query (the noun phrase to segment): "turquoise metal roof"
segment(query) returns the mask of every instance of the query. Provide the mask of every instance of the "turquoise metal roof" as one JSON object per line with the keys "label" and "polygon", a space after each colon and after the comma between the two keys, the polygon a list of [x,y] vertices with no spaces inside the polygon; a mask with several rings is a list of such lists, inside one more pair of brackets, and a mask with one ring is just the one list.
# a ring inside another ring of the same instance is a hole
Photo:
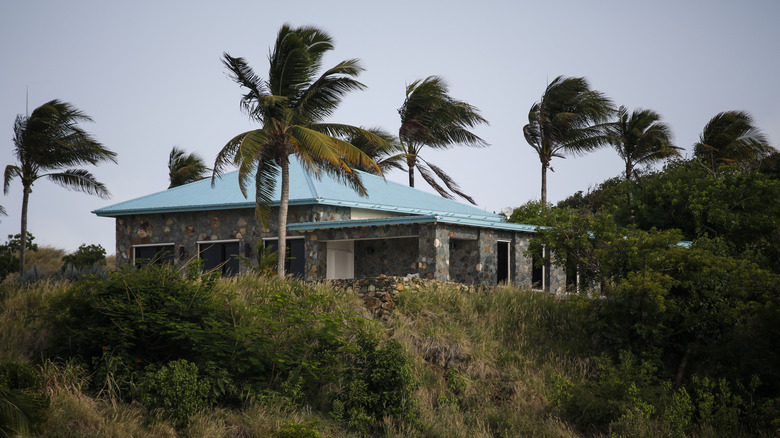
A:
{"label": "turquoise metal roof", "polygon": [[[289,199],[290,205],[320,204],[368,209],[415,215],[430,215],[488,222],[502,222],[502,216],[397,183],[363,172],[358,172],[369,195],[362,197],[350,188],[327,174],[309,175],[296,160],[292,160],[290,167],[290,188]],[[92,212],[99,216],[110,217],[137,214],[162,213],[189,211],[202,211],[254,207],[254,179],[249,180],[247,198],[241,194],[238,184],[238,172],[234,171],[217,178],[213,187],[210,178],[101,208]],[[276,181],[275,200],[281,197],[280,183]],[[271,205],[279,205],[277,201]]]}
{"label": "turquoise metal roof", "polygon": [[428,223],[443,223],[513,231],[534,232],[541,227],[534,225],[530,225],[471,218],[464,218],[453,216],[441,215],[423,215],[419,216],[409,216],[369,219],[308,222],[288,224],[288,230],[295,231],[358,227],[390,225]]}

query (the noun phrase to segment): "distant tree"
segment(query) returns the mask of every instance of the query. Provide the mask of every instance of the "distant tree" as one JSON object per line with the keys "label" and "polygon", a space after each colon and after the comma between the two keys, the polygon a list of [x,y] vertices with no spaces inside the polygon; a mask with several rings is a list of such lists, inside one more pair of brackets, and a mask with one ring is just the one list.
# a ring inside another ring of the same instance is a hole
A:
{"label": "distant tree", "polygon": [[592,90],[584,77],[570,77],[558,76],[547,87],[540,101],[533,104],[528,115],[529,123],[522,128],[526,141],[538,154],[542,167],[541,200],[543,205],[547,205],[547,170],[553,157],[563,158],[563,154],[568,153],[579,154],[590,151],[607,144],[603,123],[607,122],[614,112],[613,103],[600,92]]}
{"label": "distant tree", "polygon": [[76,252],[67,255],[62,258],[63,264],[63,268],[69,264],[70,264],[79,269],[92,266],[96,264],[105,265],[106,263],[106,251],[101,245],[89,244],[91,245],[83,244],[82,243]]}
{"label": "distant tree", "polygon": [[[625,180],[630,183],[636,165],[653,163],[672,156],[678,156],[680,148],[672,144],[672,136],[670,128],[664,123],[660,122],[660,115],[652,110],[644,109],[635,110],[630,114],[625,106],[620,106],[617,113],[617,120],[606,126],[607,140],[615,149],[625,164]],[[632,203],[632,193],[630,185],[627,189],[627,198],[629,207]]]}
{"label": "distant tree", "polygon": [[635,165],[648,164],[673,156],[679,156],[679,152],[682,148],[673,145],[671,131],[667,124],[660,122],[660,114],[648,109],[638,109],[629,114],[626,106],[620,106],[617,113],[617,120],[607,125],[607,141],[614,147],[625,164],[625,176],[627,181],[633,177]]}
{"label": "distant tree", "polygon": [[[443,78],[438,76],[430,76],[422,80],[417,80],[407,86],[405,101],[399,110],[401,125],[399,132],[400,145],[408,170],[410,187],[415,187],[415,168],[419,169],[420,173],[424,180],[442,196],[453,200],[452,192],[474,204],[474,200],[463,192],[454,180],[441,169],[420,157],[421,150],[425,146],[437,149],[447,149],[455,145],[462,145],[474,147],[484,147],[489,146],[484,140],[469,130],[481,124],[488,124],[487,120],[482,117],[477,108],[463,101],[457,100],[449,95],[449,86]],[[444,183],[446,189],[436,181],[436,176]]]}
{"label": "distant tree", "polygon": [[21,215],[21,242],[19,252],[20,272],[25,273],[25,259],[28,203],[33,184],[39,179],[44,177],[67,189],[79,191],[107,198],[111,195],[106,187],[101,183],[87,170],[68,167],[86,164],[94,165],[107,160],[116,162],[116,154],[105,147],[79,126],[79,122],[91,122],[91,118],[70,104],[55,99],[42,105],[34,110],[30,116],[17,116],[14,126],[14,153],[18,161],[17,165],[7,165],[4,175],[4,193],[8,193],[11,182],[15,177],[22,181],[23,193]]}
{"label": "distant tree", "polygon": [[[18,254],[21,247],[21,237],[20,233],[15,235],[8,235],[8,239],[4,244],[0,245],[0,280],[2,280],[10,274],[15,272],[19,272],[19,261]],[[38,251],[38,246],[34,242],[34,236],[27,231],[26,240],[27,249],[34,251]]]}
{"label": "distant tree", "polygon": [[[246,197],[249,174],[255,172],[256,202],[256,214],[262,225],[267,227],[276,180],[281,177],[281,197],[279,207],[279,225],[278,248],[286,248],[286,230],[289,199],[289,159],[293,154],[309,173],[326,172],[339,178],[363,195],[367,194],[358,175],[349,164],[379,168],[365,153],[341,138],[358,134],[368,137],[373,141],[382,142],[373,134],[355,126],[321,122],[335,111],[344,95],[350,91],[364,89],[364,85],[355,79],[362,69],[357,59],[342,61],[319,76],[323,55],[334,48],[331,37],[322,30],[312,27],[293,28],[286,24],[279,30],[276,42],[269,57],[270,66],[268,80],[262,80],[243,59],[224,54],[223,62],[230,72],[234,81],[247,90],[241,100],[242,108],[256,121],[262,124],[261,128],[239,134],[229,141],[217,155],[213,171],[214,178],[230,163],[239,166],[239,186]],[[277,269],[280,278],[285,274],[285,257],[279,257]]]}
{"label": "distant tree", "polygon": [[174,146],[170,152],[168,165],[170,182],[169,189],[203,179],[207,177],[210,170],[205,164],[204,160],[200,156],[195,153],[186,154],[185,151]]}
{"label": "distant tree", "polygon": [[777,151],[770,146],[766,137],[754,124],[752,117],[748,113],[741,111],[726,111],[718,114],[705,125],[698,142],[694,146],[694,155],[713,175],[717,175],[717,169],[720,164],[736,164],[743,168],[752,168],[758,165],[759,161]]}

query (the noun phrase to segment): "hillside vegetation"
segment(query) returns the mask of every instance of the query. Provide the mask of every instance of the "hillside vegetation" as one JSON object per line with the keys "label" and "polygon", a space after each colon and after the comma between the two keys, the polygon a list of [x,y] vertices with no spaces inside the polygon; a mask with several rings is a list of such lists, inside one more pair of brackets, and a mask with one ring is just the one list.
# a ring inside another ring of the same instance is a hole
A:
{"label": "hillside vegetation", "polygon": [[[86,278],[74,283],[41,281],[23,287],[6,280],[0,291],[0,426],[5,434],[13,430],[54,437],[112,436],[309,437],[327,436],[446,437],[557,436],[772,436],[778,418],[776,376],[771,374],[769,388],[758,374],[724,373],[693,360],[696,374],[676,383],[652,351],[666,345],[652,345],[634,352],[624,348],[633,338],[620,341],[615,326],[623,324],[621,309],[605,305],[609,300],[590,298],[563,300],[547,294],[504,287],[466,292],[454,285],[432,284],[428,291],[399,291],[395,309],[383,321],[371,319],[358,296],[323,285],[309,285],[248,275],[225,279],[159,266]],[[746,331],[775,330],[758,316],[750,321],[733,320],[722,328],[721,344],[735,348]],[[774,341],[754,342],[755,355],[771,355]]]}

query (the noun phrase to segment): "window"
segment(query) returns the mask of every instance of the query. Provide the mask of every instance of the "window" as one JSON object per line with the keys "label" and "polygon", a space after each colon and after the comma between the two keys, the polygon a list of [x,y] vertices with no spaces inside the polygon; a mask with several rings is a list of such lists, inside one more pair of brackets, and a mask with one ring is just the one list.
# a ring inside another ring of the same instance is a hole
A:
{"label": "window", "polygon": [[[305,274],[305,263],[304,240],[303,238],[287,238],[286,243],[286,248],[285,273],[300,278],[304,278]],[[263,242],[265,247],[269,247],[278,252],[278,239],[274,238],[272,239],[264,239]]]}
{"label": "window", "polygon": [[173,263],[174,259],[174,244],[145,245],[134,246],[133,251],[134,263],[137,268],[147,264],[156,264]]}
{"label": "window", "polygon": [[239,243],[236,239],[235,241],[227,241],[199,242],[199,256],[203,263],[203,268],[205,272],[216,270],[226,276],[236,275],[239,270],[239,260],[234,256],[239,254]]}

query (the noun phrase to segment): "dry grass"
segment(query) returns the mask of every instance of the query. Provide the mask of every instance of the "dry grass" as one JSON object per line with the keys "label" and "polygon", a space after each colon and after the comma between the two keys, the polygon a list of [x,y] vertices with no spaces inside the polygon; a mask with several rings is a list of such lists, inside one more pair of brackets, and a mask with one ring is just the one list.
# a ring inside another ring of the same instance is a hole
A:
{"label": "dry grass", "polygon": [[30,251],[26,253],[26,262],[27,266],[36,266],[45,275],[51,274],[57,272],[61,269],[63,264],[62,259],[66,254],[65,250],[48,246],[42,246],[36,251]]}
{"label": "dry grass", "polygon": [[50,299],[55,296],[61,294],[66,290],[68,283],[63,281],[41,281],[25,287],[15,286],[13,278],[9,278],[0,285],[0,360],[14,361],[35,359],[39,357],[48,338],[48,332],[42,319],[43,313]]}
{"label": "dry grass", "polygon": [[[418,385],[416,392],[418,420],[410,423],[398,423],[386,418],[382,437],[483,437],[506,436],[569,437],[577,435],[552,415],[548,399],[550,375],[557,373],[575,378],[589,372],[590,364],[567,352],[570,344],[580,342],[577,314],[552,296],[509,288],[487,289],[466,293],[456,287],[437,285],[427,292],[400,292],[395,309],[386,321],[366,324],[366,328],[398,340],[407,350]],[[43,436],[190,437],[241,437],[270,436],[284,424],[310,424],[324,436],[340,437],[351,435],[324,413],[273,402],[249,403],[242,410],[212,409],[196,415],[185,430],[177,431],[167,422],[156,418],[138,404],[127,404],[106,395],[99,398],[86,395],[90,378],[74,360],[60,365],[46,360],[41,367],[51,404],[48,418],[41,431]],[[67,282],[40,282],[29,287],[19,288],[8,283],[0,286],[0,360],[38,360],[47,336],[38,317],[50,299],[66,290]],[[322,298],[312,312],[369,317],[358,295],[332,289],[327,285],[301,286],[295,283],[252,276],[240,276],[219,281],[216,299],[225,300],[235,309],[249,309],[266,304],[270,294],[259,294],[258,290],[268,288],[293,294],[319,294]],[[252,312],[239,312],[243,318],[252,318]]]}

